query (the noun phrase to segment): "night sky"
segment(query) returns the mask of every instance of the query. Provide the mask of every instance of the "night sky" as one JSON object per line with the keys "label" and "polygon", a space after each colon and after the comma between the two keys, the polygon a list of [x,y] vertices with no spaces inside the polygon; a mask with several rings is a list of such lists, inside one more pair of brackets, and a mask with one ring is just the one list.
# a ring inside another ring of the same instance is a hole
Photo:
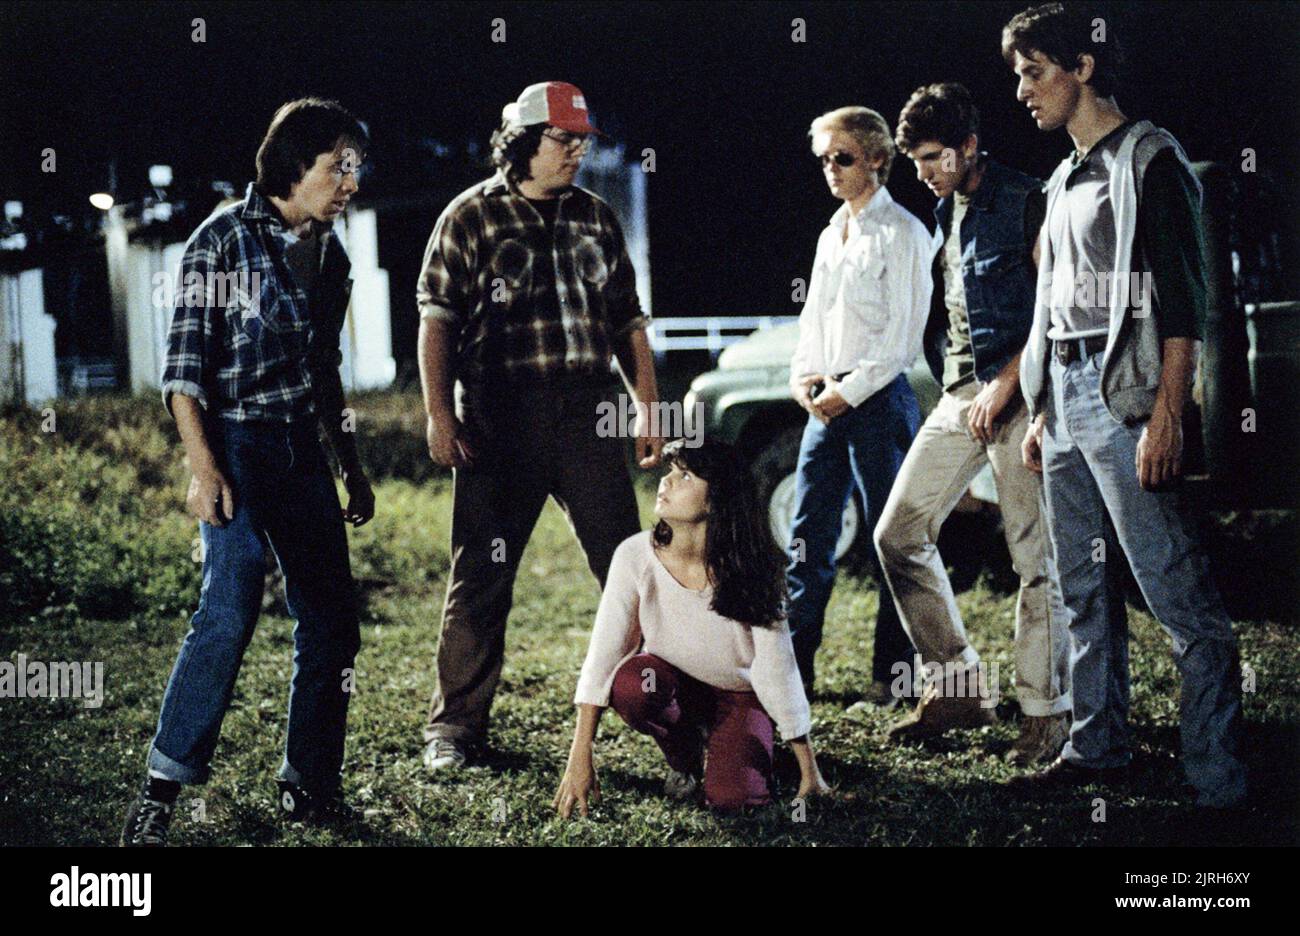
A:
{"label": "night sky", "polygon": [[[527,4],[45,3],[0,6],[0,135],[11,155],[0,197],[23,199],[30,219],[55,210],[88,212],[87,195],[103,186],[109,159],[116,160],[120,191],[142,190],[150,163],[171,163],[179,183],[225,178],[241,189],[253,177],[253,155],[277,104],[307,93],[339,98],[369,124],[375,142],[361,195],[395,207],[390,225],[381,212],[381,260],[391,272],[399,356],[413,322],[414,269],[433,221],[450,196],[482,174],[468,147],[483,148],[504,104],[532,81],[563,78],[584,89],[596,123],[636,153],[653,146],[658,170],[649,179],[654,306],[657,315],[796,313],[789,281],[808,272],[818,232],[836,207],[808,150],[807,127],[813,117],[836,106],[865,103],[894,123],[909,93],[921,83],[957,79],[972,89],[982,113],[984,143],[1000,160],[1045,177],[1070,147],[1064,131],[1041,135],[1014,96],[1014,78],[999,56],[1000,27],[1026,3]],[[1131,3],[1094,5],[1128,48],[1130,82],[1118,101],[1129,117],[1146,117],[1173,131],[1193,159],[1224,159],[1239,165],[1243,147],[1255,148],[1261,173],[1293,183],[1297,147],[1300,5],[1266,3]],[[895,197],[929,223],[932,199],[900,158],[889,186]],[[40,173],[41,149],[56,148],[58,172]],[[791,42],[791,20],[806,19],[807,42]],[[491,42],[493,17],[506,20],[506,43]],[[206,43],[191,42],[193,17],[206,21]]]}

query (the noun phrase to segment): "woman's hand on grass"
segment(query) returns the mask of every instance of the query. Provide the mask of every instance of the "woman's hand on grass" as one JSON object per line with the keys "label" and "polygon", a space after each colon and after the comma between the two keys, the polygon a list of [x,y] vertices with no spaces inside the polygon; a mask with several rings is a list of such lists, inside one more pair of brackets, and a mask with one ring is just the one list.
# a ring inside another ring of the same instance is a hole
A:
{"label": "woman's hand on grass", "polygon": [[590,757],[571,756],[552,804],[564,820],[570,818],[575,804],[581,816],[588,817],[588,803],[595,804],[600,802],[599,783]]}

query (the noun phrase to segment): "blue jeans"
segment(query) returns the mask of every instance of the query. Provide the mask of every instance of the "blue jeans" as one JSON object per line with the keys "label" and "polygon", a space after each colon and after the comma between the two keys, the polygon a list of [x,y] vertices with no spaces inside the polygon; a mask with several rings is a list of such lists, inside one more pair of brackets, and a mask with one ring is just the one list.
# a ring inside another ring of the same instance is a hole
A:
{"label": "blue jeans", "polygon": [[1063,758],[1096,768],[1122,766],[1130,760],[1128,635],[1123,582],[1105,559],[1108,550],[1122,548],[1152,614],[1173,639],[1174,658],[1183,680],[1180,711],[1184,770],[1202,805],[1221,806],[1237,803],[1245,794],[1245,771],[1238,757],[1242,712],[1236,639],[1191,524],[1180,512],[1177,494],[1142,490],[1136,475],[1136,449],[1143,425],[1127,426],[1115,420],[1103,405],[1099,391],[1102,353],[1063,366],[1053,355],[1049,373],[1051,399],[1047,410],[1043,447],[1044,485],[1049,531],[1054,544],[1071,641],[1073,722]]}
{"label": "blue jeans", "polygon": [[[855,484],[864,504],[867,536],[875,528],[897,474],[920,423],[919,404],[904,374],[900,374],[893,382],[856,407],[825,425],[811,415],[804,429],[796,473],[795,504],[787,578],[790,591],[789,627],[801,676],[807,684],[813,680],[815,653],[821,643],[825,610],[831,594],[836,570],[835,549],[841,530],[843,513]],[[900,661],[912,666],[914,650],[903,628],[883,575],[877,570],[879,597],[872,666],[873,681],[892,682],[897,675],[890,670]]]}
{"label": "blue jeans", "polygon": [[313,420],[298,424],[238,422],[219,419],[211,422],[209,441],[234,495],[234,516],[221,527],[199,523],[204,552],[203,583],[198,606],[168,682],[148,762],[150,771],[181,783],[198,784],[207,781],[210,762],[244,654],[259,617],[266,573],[265,546],[269,543],[284,574],[287,604],[295,620],[293,669],[289,705],[287,743],[279,777],[317,791],[337,786],[342,764],[350,671],[360,642],[356,601],[339,498]]}

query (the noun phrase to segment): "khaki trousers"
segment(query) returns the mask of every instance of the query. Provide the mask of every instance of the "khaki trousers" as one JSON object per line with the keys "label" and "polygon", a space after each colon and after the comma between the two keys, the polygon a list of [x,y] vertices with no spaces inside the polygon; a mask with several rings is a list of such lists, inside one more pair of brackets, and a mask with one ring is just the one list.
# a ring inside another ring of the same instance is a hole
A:
{"label": "khaki trousers", "polygon": [[1020,449],[1028,424],[1027,409],[1018,395],[995,425],[994,441],[986,445],[973,438],[966,422],[972,402],[983,385],[976,380],[943,396],[920,430],[905,459],[874,533],[876,548],[901,619],[924,664],[979,664],[980,656],[969,643],[946,570],[935,544],[941,527],[984,464],[991,464],[998,495],[1007,545],[1020,583],[1015,622],[1014,655],[1016,693],[1022,712],[1030,716],[1046,716],[1070,710],[1068,631],[1044,511],[1040,476],[1023,466]]}

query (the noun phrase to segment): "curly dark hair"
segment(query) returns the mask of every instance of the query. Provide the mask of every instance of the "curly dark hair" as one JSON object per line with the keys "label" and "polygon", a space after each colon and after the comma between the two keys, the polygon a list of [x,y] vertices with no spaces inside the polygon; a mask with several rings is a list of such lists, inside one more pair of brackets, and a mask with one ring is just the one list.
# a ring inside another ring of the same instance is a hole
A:
{"label": "curly dark hair", "polygon": [[[710,607],[715,613],[751,626],[768,627],[785,618],[788,594],[784,569],[786,558],[774,539],[766,514],[760,505],[757,487],[744,459],[732,445],[704,439],[698,447],[690,448],[681,439],[668,443],[663,450],[664,463],[693,473],[708,483],[708,515],[705,548],[707,569],[714,589]],[[657,546],[667,546],[672,540],[672,529],[662,520],[653,528],[653,540]]]}
{"label": "curly dark hair", "polygon": [[549,125],[545,123],[521,126],[505,122],[493,134],[490,140],[492,165],[503,171],[516,184],[531,179],[529,168],[530,161],[540,148],[542,135]]}
{"label": "curly dark hair", "polygon": [[257,190],[266,196],[288,198],[294,184],[300,181],[321,153],[333,151],[340,141],[360,151],[357,156],[362,157],[369,145],[368,131],[360,121],[337,101],[306,97],[285,103],[276,112],[256,155]]}
{"label": "curly dark hair", "polygon": [[[1027,57],[1038,52],[1064,69],[1072,71],[1078,67],[1080,55],[1093,55],[1095,66],[1089,83],[1099,97],[1106,98],[1115,95],[1120,87],[1125,57],[1112,23],[1077,5],[1054,2],[1031,7],[1014,16],[1003,29],[1001,48],[1004,59],[1008,65],[1013,65],[1016,51]],[[1093,39],[1099,19],[1104,30],[1104,38],[1099,41]]]}
{"label": "curly dark hair", "polygon": [[895,137],[898,148],[905,153],[910,152],[922,143],[933,140],[945,147],[958,148],[972,135],[979,133],[979,114],[969,90],[959,83],[947,82],[930,84],[917,88],[906,103],[899,117]]}

